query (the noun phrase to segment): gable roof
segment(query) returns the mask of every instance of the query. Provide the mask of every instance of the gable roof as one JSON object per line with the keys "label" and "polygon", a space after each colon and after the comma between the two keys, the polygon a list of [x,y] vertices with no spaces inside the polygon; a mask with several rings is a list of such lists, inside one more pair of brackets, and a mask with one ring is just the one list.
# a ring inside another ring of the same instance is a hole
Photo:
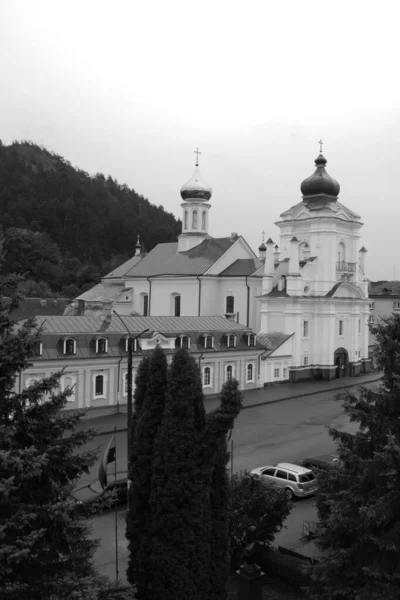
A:
{"label": "gable roof", "polygon": [[266,353],[262,356],[265,358],[269,357],[272,353],[278,349],[284,342],[294,335],[294,333],[288,334],[281,332],[272,332],[268,333],[259,333],[256,340],[266,347],[267,349]]}
{"label": "gable roof", "polygon": [[135,265],[124,274],[128,277],[144,277],[168,275],[200,275],[205,273],[237,240],[237,238],[212,238],[203,240],[200,244],[189,250],[184,252],[178,252],[178,243],[163,243],[159,244],[142,259],[139,263]]}
{"label": "gable roof", "polygon": [[102,279],[117,278],[121,278],[131,269],[139,262],[144,258],[145,254],[139,254],[141,255],[136,255],[132,257],[124,263],[115,268],[115,269],[103,277]]}
{"label": "gable roof", "polygon": [[99,283],[82,294],[75,299],[78,300],[83,300],[87,302],[100,302],[109,300],[113,300],[122,292],[124,288],[124,284],[110,286],[106,286],[101,283]]}
{"label": "gable roof", "polygon": [[[238,276],[255,275],[255,273],[263,264],[261,260],[257,258],[252,258],[248,259],[238,259],[219,274],[222,276]],[[258,274],[257,274],[257,276],[263,276]]]}
{"label": "gable roof", "polygon": [[[184,333],[190,331],[203,333],[208,331],[231,332],[239,332],[251,331],[251,329],[223,316],[185,317],[159,316],[160,317],[122,316],[123,322],[116,316],[112,315],[110,322],[101,317],[95,316],[61,316],[55,317],[47,316],[38,317],[37,322],[38,326],[43,325],[43,333],[66,335],[68,334],[105,333],[110,334],[115,333],[126,334],[128,330],[132,335],[137,334],[145,330],[156,331],[166,334]],[[125,323],[126,329],[122,324]]]}

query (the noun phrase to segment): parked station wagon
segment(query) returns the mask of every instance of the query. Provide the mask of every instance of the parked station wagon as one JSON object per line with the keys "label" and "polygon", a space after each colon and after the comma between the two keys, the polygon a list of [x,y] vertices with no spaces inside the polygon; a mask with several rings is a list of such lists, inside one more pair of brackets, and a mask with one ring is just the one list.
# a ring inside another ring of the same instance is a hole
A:
{"label": "parked station wagon", "polygon": [[251,474],[262,481],[267,481],[277,486],[285,489],[287,496],[292,500],[294,496],[299,497],[305,497],[315,493],[317,488],[315,475],[311,470],[292,463],[279,463],[273,466],[266,466],[257,468],[252,470]]}

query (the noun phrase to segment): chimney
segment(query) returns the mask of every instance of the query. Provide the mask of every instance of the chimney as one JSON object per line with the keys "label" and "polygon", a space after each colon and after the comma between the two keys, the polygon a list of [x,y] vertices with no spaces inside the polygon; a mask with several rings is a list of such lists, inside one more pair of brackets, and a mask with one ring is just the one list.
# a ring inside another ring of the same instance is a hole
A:
{"label": "chimney", "polygon": [[112,312],[112,305],[113,305],[112,301],[107,301],[103,303],[103,310],[104,322],[109,323],[111,322]]}
{"label": "chimney", "polygon": [[239,237],[237,232],[232,232],[231,234],[231,238],[234,239],[238,237]]}
{"label": "chimney", "polygon": [[296,237],[292,237],[290,244],[290,250],[288,270],[288,275],[300,275],[299,260],[298,241]]}

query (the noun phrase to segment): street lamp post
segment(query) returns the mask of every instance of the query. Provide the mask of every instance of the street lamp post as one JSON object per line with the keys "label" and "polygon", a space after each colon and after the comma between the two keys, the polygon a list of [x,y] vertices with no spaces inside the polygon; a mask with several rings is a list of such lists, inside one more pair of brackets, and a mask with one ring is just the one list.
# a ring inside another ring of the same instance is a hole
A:
{"label": "street lamp post", "polygon": [[132,418],[132,406],[133,402],[132,387],[133,355],[135,340],[148,331],[148,328],[144,330],[134,337],[132,335],[122,318],[116,311],[112,311],[119,319],[128,333],[128,353],[127,376],[127,478],[128,498],[129,500],[129,491],[131,484],[131,438],[130,433]]}

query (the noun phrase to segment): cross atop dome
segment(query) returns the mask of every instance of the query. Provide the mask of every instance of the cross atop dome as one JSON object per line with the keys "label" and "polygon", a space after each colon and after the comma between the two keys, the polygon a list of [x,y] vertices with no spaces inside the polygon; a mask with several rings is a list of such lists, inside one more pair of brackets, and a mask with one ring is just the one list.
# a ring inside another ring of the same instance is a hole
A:
{"label": "cross atop dome", "polygon": [[198,158],[200,153],[200,155],[203,154],[199,151],[198,146],[194,152],[196,155],[196,161],[195,166],[198,167],[199,165],[199,160]]}

